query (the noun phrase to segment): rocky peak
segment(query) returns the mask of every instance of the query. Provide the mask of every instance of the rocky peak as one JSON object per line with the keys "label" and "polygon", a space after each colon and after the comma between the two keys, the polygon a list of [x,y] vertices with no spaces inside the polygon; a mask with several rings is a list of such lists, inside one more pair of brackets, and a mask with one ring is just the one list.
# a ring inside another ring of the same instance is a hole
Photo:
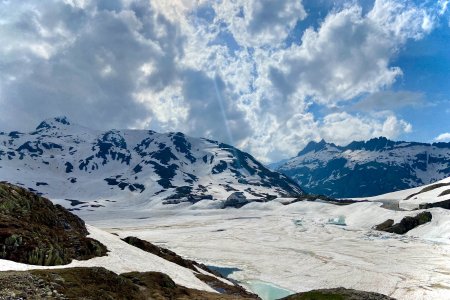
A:
{"label": "rocky peak", "polygon": [[60,116],[58,117],[50,118],[43,121],[36,127],[36,130],[46,129],[55,128],[59,128],[62,126],[66,126],[71,125],[71,124],[66,116]]}
{"label": "rocky peak", "polygon": [[299,152],[297,156],[300,156],[310,152],[317,152],[324,149],[329,145],[330,146],[336,147],[337,146],[332,143],[327,143],[323,138],[322,140],[318,142],[312,141],[309,142],[304,149]]}

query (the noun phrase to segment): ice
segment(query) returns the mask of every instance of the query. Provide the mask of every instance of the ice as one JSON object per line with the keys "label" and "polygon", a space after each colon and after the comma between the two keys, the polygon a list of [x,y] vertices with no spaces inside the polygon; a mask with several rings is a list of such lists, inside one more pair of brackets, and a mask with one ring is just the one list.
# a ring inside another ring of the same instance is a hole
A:
{"label": "ice", "polygon": [[[269,282],[296,292],[322,288],[343,287],[382,293],[400,299],[450,299],[450,263],[448,258],[450,254],[450,211],[438,208],[431,209],[433,221],[417,228],[402,236],[372,230],[373,226],[390,218],[397,222],[407,215],[415,215],[421,211],[394,211],[381,208],[379,203],[366,202],[343,206],[311,202],[298,202],[290,205],[254,203],[244,209],[225,209],[181,210],[169,218],[156,211],[149,212],[149,219],[137,220],[125,216],[110,223],[106,220],[96,221],[94,217],[89,221],[121,236],[133,235],[167,247],[183,256],[211,265],[235,267],[242,270],[229,276],[242,282],[250,280]],[[335,219],[339,222],[345,220],[347,227],[328,224],[329,219]]]}

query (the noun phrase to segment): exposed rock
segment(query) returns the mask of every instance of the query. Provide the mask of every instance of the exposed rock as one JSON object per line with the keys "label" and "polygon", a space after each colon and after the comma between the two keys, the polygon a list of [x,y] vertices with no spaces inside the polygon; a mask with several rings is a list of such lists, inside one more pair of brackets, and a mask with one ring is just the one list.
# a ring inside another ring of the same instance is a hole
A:
{"label": "exposed rock", "polygon": [[395,300],[395,299],[385,295],[377,293],[361,291],[350,289],[340,287],[340,288],[314,290],[289,296],[282,299],[289,300]]}
{"label": "exposed rock", "polygon": [[450,199],[447,200],[431,203],[420,204],[419,206],[419,209],[426,209],[436,207],[438,207],[446,209],[450,209]]}
{"label": "exposed rock", "polygon": [[290,202],[285,202],[282,204],[288,205],[294,203],[303,201],[318,202],[324,202],[337,205],[347,205],[355,203],[367,202],[366,200],[360,201],[362,200],[356,201],[358,200],[346,199],[337,199],[329,197],[324,195],[304,194],[297,197],[293,200]]}
{"label": "exposed rock", "polygon": [[254,297],[228,295],[190,289],[178,285],[167,275],[156,272],[140,272],[125,273],[120,275],[102,268],[94,267],[90,268],[72,268],[48,270],[38,270],[22,272],[0,272],[0,299],[83,299],[87,300],[108,299],[160,299],[187,300],[194,299],[199,300],[240,299],[258,299]]}
{"label": "exposed rock", "polygon": [[243,193],[244,192],[233,192],[226,200],[223,204],[222,208],[232,207],[237,208],[239,208],[249,203],[251,201],[248,201]]}
{"label": "exposed rock", "polygon": [[180,256],[174,252],[164,248],[155,245],[147,241],[134,237],[130,236],[123,239],[122,240],[129,244],[147,252],[151,253],[171,262],[172,262],[178,265],[192,270],[197,271],[196,265],[200,267],[202,266],[193,261],[184,259]]}
{"label": "exposed rock", "polygon": [[424,211],[413,217],[408,216],[403,218],[399,223],[394,224],[394,221],[391,219],[389,219],[384,222],[380,224],[375,226],[376,230],[382,231],[399,234],[404,234],[418,226],[422,225],[431,221],[432,219],[432,215],[429,211]]}
{"label": "exposed rock", "polygon": [[394,220],[390,219],[388,219],[382,223],[375,226],[375,229],[381,231],[388,231],[394,224]]}
{"label": "exposed rock", "polygon": [[25,189],[6,183],[0,183],[0,258],[35,265],[59,265],[71,263],[72,259],[83,260],[105,255],[107,251],[106,247],[97,241],[87,237],[88,232],[83,221],[59,205],[54,205],[47,199],[39,196]]}
{"label": "exposed rock", "polygon": [[[210,269],[206,266],[195,261],[186,259],[183,258],[174,252],[164,248],[155,245],[147,241],[134,237],[127,237],[122,239],[129,244],[134,246],[140,249],[158,256],[164,259],[186,268],[190,269],[196,272],[197,277],[217,291],[222,294],[253,299],[258,299],[257,296],[248,292],[242,287],[236,283],[229,280],[233,285],[227,284],[217,278],[218,277],[224,278],[220,274]],[[210,275],[199,273],[200,268],[201,269],[209,273]]]}

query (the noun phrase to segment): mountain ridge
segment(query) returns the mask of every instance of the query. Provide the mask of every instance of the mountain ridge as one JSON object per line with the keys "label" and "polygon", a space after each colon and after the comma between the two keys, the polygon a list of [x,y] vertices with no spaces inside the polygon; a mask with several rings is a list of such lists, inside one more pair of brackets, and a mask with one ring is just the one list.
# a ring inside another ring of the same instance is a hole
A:
{"label": "mountain ridge", "polygon": [[364,197],[377,195],[427,184],[450,176],[450,143],[441,142],[435,143],[408,142],[402,141],[392,141],[382,136],[365,141],[354,141],[345,146],[341,146],[321,140],[320,142],[311,141],[294,157],[280,164],[275,163],[269,166],[293,179],[309,193],[322,194],[332,197]]}
{"label": "mountain ridge", "polygon": [[160,202],[166,203],[195,202],[202,200],[224,200],[234,192],[242,192],[247,199],[271,199],[275,197],[303,194],[302,189],[294,182],[284,175],[267,169],[252,156],[232,146],[208,139],[190,137],[180,132],[158,133],[151,130],[94,130],[72,123],[65,117],[57,117],[42,121],[33,132],[27,133],[15,131],[8,133],[0,133],[0,179],[31,188],[53,199],[67,199],[61,203],[74,209],[92,209],[112,205],[121,199],[128,198],[143,205]]}

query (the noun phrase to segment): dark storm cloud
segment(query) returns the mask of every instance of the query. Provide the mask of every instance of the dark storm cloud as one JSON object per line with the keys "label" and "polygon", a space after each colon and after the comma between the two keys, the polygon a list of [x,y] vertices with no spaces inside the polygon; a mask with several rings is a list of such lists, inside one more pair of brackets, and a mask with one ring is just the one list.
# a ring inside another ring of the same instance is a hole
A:
{"label": "dark storm cloud", "polygon": [[[32,42],[20,41],[17,50],[1,55],[1,64],[3,76],[9,76],[10,80],[3,78],[1,97],[4,113],[1,123],[3,128],[30,128],[44,118],[63,114],[85,125],[102,128],[109,127],[127,127],[148,115],[148,111],[133,99],[133,95],[139,88],[140,67],[147,62],[155,62],[159,71],[146,83],[150,87],[158,88],[169,83],[172,78],[175,57],[180,54],[181,43],[174,26],[161,16],[154,13],[146,1],[133,3],[132,10],[123,8],[119,1],[98,1],[83,10],[58,2],[47,5],[37,6],[33,9],[24,6],[22,14],[10,21],[9,26]],[[58,33],[58,29],[64,33]]]}
{"label": "dark storm cloud", "polygon": [[[164,90],[180,88],[183,100],[188,110],[188,116],[183,128],[171,128],[198,136],[207,136],[229,142],[247,137],[249,132],[244,116],[234,105],[238,95],[233,95],[220,77],[212,78],[202,71],[183,66],[180,62],[184,56],[184,49],[187,39],[180,31],[179,25],[172,22],[155,10],[149,1],[134,1],[130,2],[98,0],[85,3],[84,8],[58,1],[47,0],[39,3],[23,1],[19,4],[0,4],[0,9],[5,12],[14,9],[15,13],[8,16],[0,32],[7,42],[0,45],[0,101],[2,108],[0,112],[0,130],[30,130],[43,119],[65,114],[74,122],[90,127],[105,129],[114,128],[141,127],[146,120],[153,119],[153,107],[142,101],[136,101],[136,94],[150,91],[157,97],[165,97]],[[151,72],[144,72],[144,66],[151,66]]]}

